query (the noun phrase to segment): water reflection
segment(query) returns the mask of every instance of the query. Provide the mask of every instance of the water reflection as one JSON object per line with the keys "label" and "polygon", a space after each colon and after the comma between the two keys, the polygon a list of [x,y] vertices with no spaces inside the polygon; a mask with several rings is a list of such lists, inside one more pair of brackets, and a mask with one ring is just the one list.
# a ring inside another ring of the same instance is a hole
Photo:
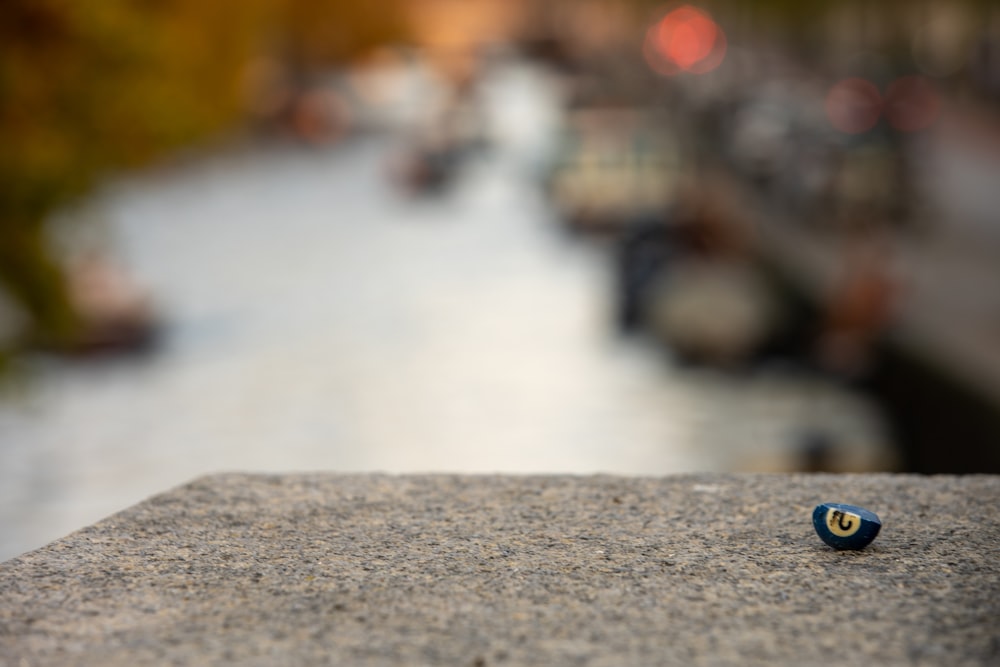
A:
{"label": "water reflection", "polygon": [[[609,268],[601,248],[565,242],[542,195],[522,170],[518,150],[479,161],[462,175],[462,189],[416,207],[383,177],[388,144],[375,138],[326,151],[275,149],[224,157],[132,182],[105,196],[103,208],[117,230],[122,252],[169,322],[160,353],[142,363],[49,369],[0,408],[5,555],[36,545],[152,493],[212,470],[560,471],[650,474],[732,468],[736,454],[742,465],[766,469],[795,467],[781,448],[803,413],[795,382],[742,380],[679,372],[641,343],[618,341],[610,324]],[[869,438],[871,424],[838,426]],[[509,80],[523,81],[528,71],[505,73]],[[757,385],[762,394],[743,393]]]}

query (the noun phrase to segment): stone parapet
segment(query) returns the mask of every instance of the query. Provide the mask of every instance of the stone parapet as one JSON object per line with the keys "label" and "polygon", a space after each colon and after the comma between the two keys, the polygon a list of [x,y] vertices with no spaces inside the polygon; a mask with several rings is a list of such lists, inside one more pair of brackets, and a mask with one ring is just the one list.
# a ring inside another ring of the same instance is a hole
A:
{"label": "stone parapet", "polygon": [[[509,665],[687,665],[1000,665],[1000,476],[817,475],[687,475],[658,478],[595,476],[348,475],[320,474],[224,474],[209,476],[165,493],[0,566],[0,666],[190,664]],[[859,505],[878,513],[884,525],[876,541],[861,552],[835,552],[816,536],[810,518],[815,504],[829,501]]]}

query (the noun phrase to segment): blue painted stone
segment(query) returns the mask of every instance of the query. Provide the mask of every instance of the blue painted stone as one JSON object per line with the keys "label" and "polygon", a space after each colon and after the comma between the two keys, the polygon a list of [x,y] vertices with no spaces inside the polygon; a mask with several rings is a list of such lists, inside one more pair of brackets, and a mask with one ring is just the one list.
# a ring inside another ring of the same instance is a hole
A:
{"label": "blue painted stone", "polygon": [[837,503],[822,503],[813,510],[813,524],[817,533],[826,544],[838,550],[859,550],[864,548],[874,540],[881,528],[881,521],[875,513],[856,506]]}

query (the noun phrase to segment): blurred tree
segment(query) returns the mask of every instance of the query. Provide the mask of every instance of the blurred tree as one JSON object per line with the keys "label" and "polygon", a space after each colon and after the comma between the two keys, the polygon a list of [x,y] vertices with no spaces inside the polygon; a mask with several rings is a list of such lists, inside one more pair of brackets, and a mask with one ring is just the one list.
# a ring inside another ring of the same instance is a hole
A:
{"label": "blurred tree", "polygon": [[381,0],[377,2],[325,2],[317,0],[268,0],[277,8],[284,39],[291,50],[290,56],[297,65],[308,68],[349,59],[377,45],[405,39],[409,31],[404,7],[408,4],[405,0]]}
{"label": "blurred tree", "polygon": [[36,340],[56,346],[71,342],[80,323],[68,298],[63,273],[48,249],[44,221],[55,209],[85,195],[94,182],[111,171],[131,168],[211,135],[237,122],[242,111],[240,80],[250,59],[265,54],[291,61],[296,70],[330,65],[384,40],[400,38],[405,32],[397,2],[363,3],[325,2],[318,0],[176,0],[3,0],[0,4],[0,184],[0,285],[27,314]]}

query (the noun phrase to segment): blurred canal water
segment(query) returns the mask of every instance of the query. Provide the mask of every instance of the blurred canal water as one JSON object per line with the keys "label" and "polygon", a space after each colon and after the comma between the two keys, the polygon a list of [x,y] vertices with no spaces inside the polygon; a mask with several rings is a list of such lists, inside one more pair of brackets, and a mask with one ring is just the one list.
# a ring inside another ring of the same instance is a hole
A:
{"label": "blurred canal water", "polygon": [[826,420],[857,445],[862,467],[868,465],[872,418],[855,399],[821,383],[781,375],[734,377],[676,369],[654,345],[614,335],[610,267],[602,247],[565,238],[533,179],[522,140],[475,163],[447,195],[418,201],[394,192],[386,176],[388,140],[364,137],[329,149],[253,148],[164,169],[123,182],[103,195],[98,206],[112,230],[119,253],[139,281],[152,292],[167,325],[162,347],[147,358],[109,363],[45,366],[0,402],[0,560],[31,549],[153,494],[202,474],[224,470],[541,472],[646,474],[787,467],[787,449],[809,423]]}

